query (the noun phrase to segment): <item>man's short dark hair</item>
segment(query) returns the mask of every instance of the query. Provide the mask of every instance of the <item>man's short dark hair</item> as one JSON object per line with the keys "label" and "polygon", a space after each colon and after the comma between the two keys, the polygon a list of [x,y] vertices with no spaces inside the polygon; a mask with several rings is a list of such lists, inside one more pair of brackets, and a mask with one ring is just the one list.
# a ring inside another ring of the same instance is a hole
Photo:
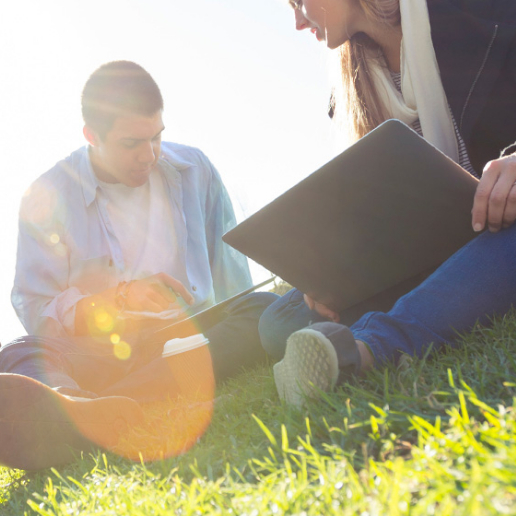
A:
{"label": "man's short dark hair", "polygon": [[163,109],[163,99],[158,86],[149,73],[138,64],[128,61],[115,61],[103,65],[93,72],[87,81],[83,89],[81,103],[84,122],[103,138],[112,127],[116,118],[120,116],[135,115],[151,116]]}

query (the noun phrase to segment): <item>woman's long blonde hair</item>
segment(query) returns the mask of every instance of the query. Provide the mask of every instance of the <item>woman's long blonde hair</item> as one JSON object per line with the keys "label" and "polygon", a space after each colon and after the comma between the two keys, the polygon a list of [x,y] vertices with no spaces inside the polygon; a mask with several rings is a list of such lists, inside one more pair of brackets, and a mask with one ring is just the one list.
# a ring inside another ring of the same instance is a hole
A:
{"label": "woman's long blonde hair", "polygon": [[[371,58],[378,58],[382,55],[380,48],[371,38],[360,32],[350,40],[342,45],[337,51],[338,65],[338,78],[335,82],[332,100],[334,114],[337,120],[346,131],[351,142],[360,138],[372,130],[389,117],[385,110],[375,89],[370,69]],[[394,27],[400,24],[399,0],[356,0],[367,16],[375,21]]]}

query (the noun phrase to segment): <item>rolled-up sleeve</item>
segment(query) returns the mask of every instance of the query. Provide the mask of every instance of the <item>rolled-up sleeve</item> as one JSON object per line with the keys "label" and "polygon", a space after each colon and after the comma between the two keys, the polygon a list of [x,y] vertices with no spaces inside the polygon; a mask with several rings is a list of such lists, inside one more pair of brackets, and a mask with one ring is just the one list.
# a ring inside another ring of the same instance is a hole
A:
{"label": "rolled-up sleeve", "polygon": [[247,260],[245,256],[224,242],[221,237],[236,225],[236,220],[231,200],[218,172],[208,159],[204,155],[205,165],[210,171],[210,182],[208,190],[206,208],[206,233],[214,288],[217,303],[248,288],[252,285],[252,281]]}
{"label": "rolled-up sleeve", "polygon": [[44,335],[57,335],[74,334],[75,304],[85,296],[75,287],[68,287],[69,269],[69,251],[63,221],[66,216],[63,205],[59,198],[60,194],[51,184],[43,180],[38,180],[31,187],[22,200],[19,219],[19,231],[15,280],[11,298],[13,306],[20,320],[29,334]]}

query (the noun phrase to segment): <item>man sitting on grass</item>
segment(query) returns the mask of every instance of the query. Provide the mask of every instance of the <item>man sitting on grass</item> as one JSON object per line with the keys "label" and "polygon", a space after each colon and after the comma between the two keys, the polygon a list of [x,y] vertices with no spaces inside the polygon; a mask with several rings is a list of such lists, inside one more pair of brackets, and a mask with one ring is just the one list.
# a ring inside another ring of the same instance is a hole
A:
{"label": "man sitting on grass", "polygon": [[[17,267],[11,302],[30,336],[18,339],[0,349],[0,463],[22,469],[36,469],[62,464],[72,459],[74,450],[86,450],[94,443],[106,449],[116,445],[121,429],[140,423],[143,415],[138,402],[153,400],[198,388],[194,385],[179,386],[162,355],[164,340],[152,337],[155,330],[249,288],[251,281],[246,259],[222,243],[221,235],[236,223],[229,197],[215,168],[200,150],[173,143],[161,142],[163,101],[160,90],[150,75],[136,63],[121,61],[104,64],[89,77],[82,94],[82,111],[85,124],[84,135],[89,145],[76,151],[38,179],[29,190],[21,205]],[[218,322],[204,332],[209,345],[215,380],[220,381],[265,358],[256,329],[260,315],[276,296],[266,293],[253,293],[230,303]]]}

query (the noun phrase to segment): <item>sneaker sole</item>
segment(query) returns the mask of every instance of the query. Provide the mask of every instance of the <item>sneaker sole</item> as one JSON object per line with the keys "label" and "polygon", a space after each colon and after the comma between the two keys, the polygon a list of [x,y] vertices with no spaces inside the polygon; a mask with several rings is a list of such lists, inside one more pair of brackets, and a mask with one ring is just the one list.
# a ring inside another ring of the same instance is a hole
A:
{"label": "sneaker sole", "polygon": [[142,422],[144,415],[138,404],[130,398],[118,397],[107,397],[83,400],[74,400],[60,394],[42,383],[24,376],[13,374],[0,374],[0,463],[10,467],[27,470],[36,470],[64,464],[74,460],[78,451],[85,451],[97,447],[109,449],[117,444],[121,433],[128,428]]}
{"label": "sneaker sole", "polygon": [[331,341],[320,332],[309,329],[304,329],[292,334],[287,341],[285,356],[282,361],[278,362],[273,369],[275,381],[279,396],[288,403],[299,407],[303,406],[306,398],[318,398],[320,391],[329,392],[335,387],[339,372],[337,355]]}

